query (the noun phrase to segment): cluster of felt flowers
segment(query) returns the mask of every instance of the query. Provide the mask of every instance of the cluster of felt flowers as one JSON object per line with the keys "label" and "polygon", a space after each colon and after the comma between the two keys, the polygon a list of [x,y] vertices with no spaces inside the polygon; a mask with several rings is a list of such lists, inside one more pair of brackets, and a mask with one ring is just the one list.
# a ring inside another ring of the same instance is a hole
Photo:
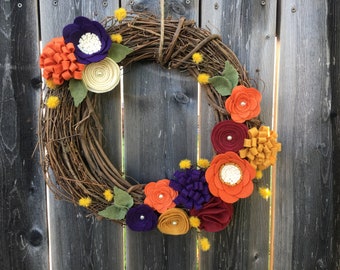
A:
{"label": "cluster of felt flowers", "polygon": [[[87,95],[87,91],[91,91],[97,93],[103,93],[114,89],[120,81],[120,69],[118,63],[127,56],[132,50],[120,44],[122,41],[122,36],[118,33],[110,36],[99,22],[81,16],[76,18],[73,23],[65,26],[62,32],[62,36],[53,38],[45,45],[40,56],[39,62],[40,66],[43,70],[43,76],[46,80],[46,84],[51,90],[69,81],[68,87],[74,99],[75,106],[78,106]],[[54,109],[60,104],[59,96],[51,95],[46,102],[47,107]],[[127,14],[125,9],[120,8],[115,11],[117,21],[123,20]]]}

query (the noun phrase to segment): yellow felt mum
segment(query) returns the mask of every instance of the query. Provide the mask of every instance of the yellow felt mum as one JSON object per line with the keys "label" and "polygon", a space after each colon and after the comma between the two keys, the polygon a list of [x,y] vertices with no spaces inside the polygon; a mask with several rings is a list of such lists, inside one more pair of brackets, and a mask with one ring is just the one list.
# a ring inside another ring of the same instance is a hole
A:
{"label": "yellow felt mum", "polygon": [[210,163],[208,159],[204,159],[203,158],[199,159],[197,163],[198,167],[205,169],[209,167],[210,165]]}
{"label": "yellow felt mum", "polygon": [[123,39],[122,35],[120,34],[113,34],[109,37],[111,37],[112,42],[121,43]]}
{"label": "yellow felt mum", "polygon": [[49,89],[54,90],[56,88],[56,84],[54,83],[52,79],[49,79],[45,81],[46,85]]}
{"label": "yellow felt mum", "polygon": [[192,55],[192,59],[194,63],[198,64],[202,62],[203,60],[203,55],[200,53],[195,53]]}
{"label": "yellow felt mum", "polygon": [[191,161],[187,159],[183,159],[185,160],[181,160],[179,164],[180,169],[190,169],[191,165]]}
{"label": "yellow felt mum", "polygon": [[264,198],[265,200],[269,200],[267,199],[271,196],[271,192],[269,188],[263,187],[259,187],[259,193],[263,199]]}
{"label": "yellow felt mum", "polygon": [[118,9],[114,11],[114,14],[116,18],[118,21],[122,21],[125,17],[126,19],[127,13],[126,9],[122,8],[118,8]]}
{"label": "yellow felt mum", "polygon": [[90,206],[92,202],[92,199],[89,197],[82,197],[81,199],[80,197],[78,204],[80,205],[78,206],[86,207],[86,208]]}
{"label": "yellow felt mum", "polygon": [[189,220],[191,227],[196,228],[196,229],[200,226],[200,222],[201,223],[199,218],[194,216],[191,216],[189,219]]}
{"label": "yellow felt mum", "polygon": [[103,193],[104,197],[108,202],[112,201],[113,197],[114,197],[112,191],[110,189],[106,189]]}
{"label": "yellow felt mum", "polygon": [[199,242],[199,246],[202,251],[208,251],[210,248],[210,243],[208,239],[209,238],[204,237],[200,239]]}
{"label": "yellow felt mum", "polygon": [[58,96],[52,96],[48,97],[48,98],[46,102],[46,106],[50,109],[54,109],[58,107],[60,103],[60,100]]}
{"label": "yellow felt mum", "polygon": [[208,84],[209,82],[210,75],[205,73],[202,73],[198,75],[197,80],[200,84]]}

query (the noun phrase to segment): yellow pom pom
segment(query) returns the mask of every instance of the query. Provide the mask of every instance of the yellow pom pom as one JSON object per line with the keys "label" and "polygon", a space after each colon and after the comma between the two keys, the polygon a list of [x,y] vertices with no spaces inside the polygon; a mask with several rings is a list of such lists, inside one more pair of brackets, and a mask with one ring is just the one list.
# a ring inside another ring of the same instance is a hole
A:
{"label": "yellow pom pom", "polygon": [[108,202],[112,201],[113,197],[114,197],[112,191],[110,189],[106,189],[103,193],[103,194],[105,198]]}
{"label": "yellow pom pom", "polygon": [[192,55],[192,59],[194,63],[198,64],[202,62],[203,60],[203,55],[200,53],[195,53]]}
{"label": "yellow pom pom", "polygon": [[271,192],[269,188],[261,187],[260,186],[259,191],[260,196],[266,200],[269,200],[267,199],[271,196]]}
{"label": "yellow pom pom", "polygon": [[54,84],[53,80],[50,79],[45,81],[46,85],[49,89],[54,90],[56,88],[56,84]]}
{"label": "yellow pom pom", "polygon": [[202,73],[198,75],[197,80],[200,84],[208,84],[209,82],[210,75],[205,73]]}
{"label": "yellow pom pom", "polygon": [[192,216],[189,218],[189,220],[191,227],[195,228],[197,229],[200,225],[200,219],[198,217]]}
{"label": "yellow pom pom", "polygon": [[263,175],[262,170],[257,170],[256,173],[256,179],[262,179]]}
{"label": "yellow pom pom", "polygon": [[52,96],[48,97],[48,98],[46,102],[46,106],[51,109],[54,109],[59,106],[60,102],[60,100],[58,96]]}
{"label": "yellow pom pom", "polygon": [[208,251],[210,248],[210,244],[209,240],[205,237],[204,237],[200,239],[199,242],[200,249],[203,251]]}
{"label": "yellow pom pom", "polygon": [[118,21],[122,21],[125,17],[126,19],[127,13],[126,9],[122,8],[119,8],[115,10],[114,13],[115,16]]}
{"label": "yellow pom pom", "polygon": [[92,199],[89,197],[83,197],[81,198],[80,198],[78,203],[80,207],[81,206],[86,207],[86,208],[90,206],[92,202]]}
{"label": "yellow pom pom", "polygon": [[210,165],[210,163],[208,159],[204,159],[203,158],[199,159],[197,163],[198,167],[205,169],[207,169]]}
{"label": "yellow pom pom", "polygon": [[185,160],[181,160],[179,164],[180,169],[189,169],[191,166],[191,161],[187,159],[183,159]]}
{"label": "yellow pom pom", "polygon": [[112,42],[121,43],[123,39],[122,35],[120,34],[113,34],[109,37],[111,37]]}

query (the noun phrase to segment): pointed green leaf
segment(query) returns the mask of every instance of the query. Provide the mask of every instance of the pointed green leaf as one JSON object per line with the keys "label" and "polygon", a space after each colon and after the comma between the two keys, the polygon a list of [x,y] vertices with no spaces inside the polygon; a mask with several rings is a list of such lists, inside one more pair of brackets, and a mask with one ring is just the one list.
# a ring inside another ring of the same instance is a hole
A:
{"label": "pointed green leaf", "polygon": [[231,82],[227,79],[224,77],[220,76],[216,76],[209,79],[209,83],[211,83],[214,87],[218,93],[220,93],[221,96],[226,96],[230,95],[233,88],[233,86]]}
{"label": "pointed green leaf", "polygon": [[110,205],[105,209],[101,211],[98,212],[98,214],[106,218],[116,220],[120,220],[124,219],[128,210],[127,208],[118,207],[114,205]]}
{"label": "pointed green leaf", "polygon": [[222,71],[222,76],[229,80],[233,89],[238,83],[239,75],[237,71],[232,64],[228,61],[225,62],[225,67],[223,73]]}
{"label": "pointed green leaf", "polygon": [[108,53],[108,57],[109,57],[114,60],[114,61],[118,63],[124,59],[127,55],[133,51],[133,50],[123,45],[116,43],[112,43],[111,47]]}
{"label": "pointed green leaf", "polygon": [[120,189],[116,187],[114,187],[114,205],[118,207],[127,208],[128,208],[132,207],[134,203],[133,200],[132,196],[128,193],[127,192]]}
{"label": "pointed green leaf", "polygon": [[75,107],[79,107],[78,106],[86,97],[88,91],[85,85],[82,80],[71,79],[69,82],[69,88],[71,95],[73,98]]}

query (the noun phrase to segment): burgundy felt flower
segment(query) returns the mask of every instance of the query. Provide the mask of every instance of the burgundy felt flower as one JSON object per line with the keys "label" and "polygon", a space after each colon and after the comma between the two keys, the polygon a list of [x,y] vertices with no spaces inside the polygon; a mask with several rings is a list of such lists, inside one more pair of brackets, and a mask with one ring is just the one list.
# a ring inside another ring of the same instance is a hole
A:
{"label": "burgundy felt flower", "polygon": [[205,177],[205,170],[198,170],[191,168],[192,169],[179,170],[174,173],[174,177],[170,181],[170,185],[174,190],[178,191],[178,196],[173,200],[177,205],[181,205],[188,209],[198,209],[202,208],[202,205],[208,201],[211,197]]}
{"label": "burgundy felt flower", "polygon": [[158,218],[158,217],[152,208],[147,205],[143,204],[142,204],[131,208],[130,208],[126,215],[126,223],[128,227],[132,230],[137,231],[149,231],[153,229],[157,226]]}
{"label": "burgundy felt flower", "polygon": [[212,197],[210,201],[204,205],[202,209],[198,210],[194,210],[194,209],[190,211],[190,216],[197,216],[200,220],[200,224],[199,229],[204,230],[210,232],[217,232],[222,230],[227,227],[231,220],[233,215],[234,209],[232,204],[226,203],[217,197]]}
{"label": "burgundy felt flower", "polygon": [[243,148],[244,141],[248,136],[248,129],[246,125],[241,123],[237,123],[231,120],[226,120],[220,122],[214,126],[211,135],[211,140],[213,147],[218,154],[224,153],[230,151],[237,152]]}
{"label": "burgundy felt flower", "polygon": [[66,43],[70,42],[74,44],[75,50],[75,54],[79,63],[88,64],[94,62],[98,62],[104,59],[107,55],[112,43],[110,36],[106,32],[104,28],[100,23],[96,21],[92,21],[85,17],[80,16],[75,19],[73,24],[70,24],[64,27],[63,31],[63,35]]}

